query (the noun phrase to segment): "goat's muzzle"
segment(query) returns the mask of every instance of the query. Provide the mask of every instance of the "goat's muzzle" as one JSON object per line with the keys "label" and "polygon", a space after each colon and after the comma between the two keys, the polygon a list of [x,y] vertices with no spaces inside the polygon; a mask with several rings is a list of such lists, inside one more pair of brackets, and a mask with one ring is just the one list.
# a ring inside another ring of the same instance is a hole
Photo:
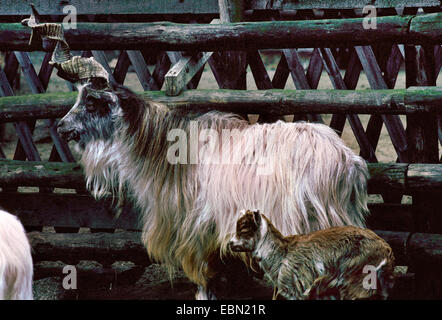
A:
{"label": "goat's muzzle", "polygon": [[57,125],[57,132],[61,137],[63,139],[67,141],[74,140],[78,142],[80,138],[80,136],[77,130],[69,128],[63,120],[60,120],[58,124]]}
{"label": "goat's muzzle", "polygon": [[230,250],[234,252],[240,252],[251,251],[244,247],[244,246],[241,242],[233,238],[228,242],[228,244],[227,245]]}

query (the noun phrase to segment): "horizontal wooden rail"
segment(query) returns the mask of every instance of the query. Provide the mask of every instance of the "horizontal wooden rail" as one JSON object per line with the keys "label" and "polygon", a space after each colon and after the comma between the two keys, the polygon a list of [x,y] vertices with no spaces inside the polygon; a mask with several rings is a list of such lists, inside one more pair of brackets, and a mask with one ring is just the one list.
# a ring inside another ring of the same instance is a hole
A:
{"label": "horizontal wooden rail", "polygon": [[75,264],[82,260],[91,260],[106,264],[111,264],[115,261],[131,261],[139,264],[146,265],[150,264],[145,248],[141,243],[141,232],[136,232],[125,231],[113,234],[107,233],[73,233],[69,234],[61,233],[50,233],[32,232],[27,234],[33,249],[33,258],[35,262],[42,261],[61,261],[70,264]]}
{"label": "horizontal wooden rail", "polygon": [[[29,186],[44,187],[75,188],[81,188],[85,186],[83,171],[80,165],[76,163],[38,162],[10,160],[0,160],[0,186]],[[430,190],[434,191],[438,190],[442,190],[442,164],[416,164],[394,163],[368,163],[370,173],[369,188],[370,193],[378,193],[382,191],[389,191],[394,190],[401,191],[408,194],[418,191]]]}
{"label": "horizontal wooden rail", "polygon": [[[0,204],[4,209],[17,215],[28,230],[35,230],[47,225],[57,228],[70,228],[70,230],[76,230],[83,227],[112,232],[117,229],[140,231],[139,216],[136,211],[132,210],[130,203],[126,203],[123,211],[116,219],[116,200],[108,199],[96,201],[92,196],[66,193],[45,194],[41,193],[18,193],[0,192]],[[370,214],[367,219],[367,225],[371,228],[399,231],[408,231],[413,225],[411,204],[395,204],[375,203],[369,205]]]}
{"label": "horizontal wooden rail", "polygon": [[[415,16],[393,16],[377,17],[377,29],[364,29],[363,24],[364,18],[289,21],[247,22],[216,24],[179,24],[167,22],[145,23],[77,23],[77,29],[69,29],[65,31],[66,40],[72,50],[123,50],[158,49],[172,51],[210,51],[291,48],[298,48],[348,46],[390,43],[421,44],[425,43],[442,44],[442,13],[432,13]],[[30,48],[29,41],[31,31],[19,23],[0,23],[0,49],[7,51],[21,51],[42,50],[42,48]]]}
{"label": "horizontal wooden rail", "polygon": [[[153,91],[139,92],[143,97],[163,103],[172,108],[179,108],[191,110],[207,110],[212,109],[229,112],[239,113],[281,115],[305,113],[364,114],[412,114],[420,112],[442,112],[442,88],[436,87],[421,87],[417,88],[385,90],[280,90],[276,89],[268,90],[191,90],[185,91],[179,96],[167,96],[164,91]],[[75,102],[77,92],[69,93],[55,93],[7,97],[0,98],[0,123],[4,122],[63,117]]]}
{"label": "horizontal wooden rail", "polygon": [[[123,231],[114,234],[102,233],[72,233],[68,234],[58,233],[50,233],[32,232],[28,234],[33,251],[34,261],[60,261],[71,264],[75,264],[82,260],[92,260],[107,264],[117,261],[130,261],[144,265],[150,264],[146,251],[141,242],[141,232],[136,232]],[[376,231],[376,233],[388,242],[393,249],[396,259],[397,265],[408,265],[409,261],[416,260],[429,263],[442,263],[442,235],[438,234],[429,234],[404,232],[382,231]]]}
{"label": "horizontal wooden rail", "polygon": [[13,213],[18,216],[25,227],[31,230],[45,226],[52,226],[58,228],[71,228],[75,229],[85,227],[110,231],[115,229],[134,230],[142,231],[139,222],[139,218],[136,212],[132,210],[130,203],[127,203],[120,215],[116,219],[116,208],[117,201],[110,198],[96,201],[91,195],[83,195],[68,193],[55,193],[51,194],[35,193],[16,193],[0,192],[0,205],[6,210]]}
{"label": "horizontal wooden rail", "polygon": [[[194,14],[219,14],[218,0],[145,0],[141,1],[137,0],[116,0],[96,1],[92,2],[89,0],[70,0],[65,3],[76,7],[78,15],[103,15],[142,14],[150,15],[177,14],[185,15]],[[404,7],[436,7],[440,6],[440,0],[336,0],[332,1],[324,0],[311,0],[307,1],[291,0],[270,1],[266,0],[252,0],[246,2],[246,9],[251,10],[269,9],[280,10],[317,9],[349,9],[362,8],[367,5],[373,5],[377,8],[392,8],[397,6]],[[29,14],[29,2],[25,1],[5,0],[0,0],[1,5],[0,16],[9,15],[17,16]],[[32,0],[41,15],[67,15],[63,11],[63,4],[58,0]]]}

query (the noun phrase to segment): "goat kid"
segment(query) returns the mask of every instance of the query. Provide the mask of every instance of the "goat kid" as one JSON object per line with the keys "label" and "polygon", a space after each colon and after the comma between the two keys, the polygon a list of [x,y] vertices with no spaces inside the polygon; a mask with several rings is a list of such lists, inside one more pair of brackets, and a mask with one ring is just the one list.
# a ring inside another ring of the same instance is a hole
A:
{"label": "goat kid", "polygon": [[[275,289],[275,298],[278,294],[287,299],[301,300],[308,299],[339,299],[343,300],[358,299],[366,299],[379,297],[386,299],[394,281],[394,257],[391,247],[371,230],[351,226],[335,227],[306,234],[285,237],[276,229],[268,218],[257,210],[243,210],[236,227],[236,234],[229,242],[229,246],[233,252],[248,252],[259,265],[267,277],[272,283]],[[372,266],[371,270],[376,272],[375,277],[376,281],[369,282],[366,266]]]}
{"label": "goat kid", "polygon": [[24,229],[17,217],[5,211],[0,210],[0,300],[32,300],[33,296],[32,289],[33,265],[31,253],[31,248]]}

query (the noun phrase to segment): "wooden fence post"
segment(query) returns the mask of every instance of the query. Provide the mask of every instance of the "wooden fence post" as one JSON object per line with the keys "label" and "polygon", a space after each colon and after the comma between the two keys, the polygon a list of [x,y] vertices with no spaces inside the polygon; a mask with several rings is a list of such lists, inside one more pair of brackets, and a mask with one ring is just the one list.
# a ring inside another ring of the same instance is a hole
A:
{"label": "wooden fence post", "polygon": [[[428,113],[424,114],[407,115],[407,137],[410,151],[409,156],[410,162],[429,163],[438,163],[438,131],[437,114]],[[406,70],[406,86],[436,86],[436,79],[434,75],[434,52],[428,47],[407,45],[405,48]],[[413,212],[415,227],[415,232],[423,232],[442,233],[442,218],[440,215],[440,209],[442,206],[442,199],[439,192],[417,192],[413,194]],[[430,264],[425,261],[414,261],[411,267],[415,269],[416,275],[416,298],[421,299],[439,299],[442,295],[441,284],[442,286],[442,278],[440,274],[441,265]]]}
{"label": "wooden fence post", "polygon": [[[217,82],[221,89],[239,89],[246,90],[247,83],[246,80],[247,54],[243,51],[230,51],[218,52],[214,51],[208,62]],[[220,19],[221,23],[238,22],[242,20],[244,8],[244,0],[219,0],[219,5]],[[247,115],[243,114],[244,118],[247,119]]]}

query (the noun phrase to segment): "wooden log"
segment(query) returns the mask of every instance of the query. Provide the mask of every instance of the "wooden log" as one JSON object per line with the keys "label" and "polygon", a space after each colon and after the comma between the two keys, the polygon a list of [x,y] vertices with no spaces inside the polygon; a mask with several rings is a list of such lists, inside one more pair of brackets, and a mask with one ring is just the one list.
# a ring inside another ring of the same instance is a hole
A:
{"label": "wooden log", "polygon": [[[136,0],[115,0],[97,1],[91,2],[87,0],[70,0],[68,4],[76,6],[78,15],[139,15],[141,14],[150,16],[155,15],[217,15],[219,11],[217,0],[194,0],[190,1],[176,0],[145,0],[141,2]],[[260,10],[265,9],[282,10],[317,9],[349,9],[362,8],[369,4],[374,5],[378,8],[389,8],[397,6],[406,7],[436,7],[440,6],[439,0],[378,0],[374,1],[368,0],[335,0],[332,2],[324,0],[311,0],[307,1],[291,0],[281,0],[277,1],[261,0],[252,0],[246,2],[245,10]],[[2,9],[0,12],[0,16],[28,16],[30,12],[29,2],[24,1],[2,0]],[[58,0],[32,0],[41,15],[46,15],[65,16],[62,10],[63,6]]]}
{"label": "wooden log", "polygon": [[410,232],[397,232],[389,231],[375,230],[376,233],[382,238],[392,247],[396,262],[397,265],[409,265],[409,257],[407,256],[408,252],[407,253],[408,240],[410,236]]}
{"label": "wooden log", "polygon": [[403,7],[419,7],[423,6],[436,7],[440,5],[437,0],[424,0],[420,1],[412,0],[378,0],[374,1],[362,0],[337,0],[333,1],[321,0],[311,0],[307,1],[291,0],[281,0],[277,1],[265,0],[250,0],[246,8],[250,10],[268,9],[279,10],[289,10],[312,9],[328,9],[326,10],[335,9],[360,9],[367,5],[374,5],[377,9],[386,8],[393,8],[398,6]]}
{"label": "wooden log", "polygon": [[[111,264],[115,261],[131,261],[137,264],[143,265],[147,265],[151,263],[148,257],[145,249],[141,242],[141,232],[136,232],[123,231],[114,234],[102,233],[97,233],[93,234],[89,233],[65,234],[34,232],[27,233],[33,250],[33,258],[35,262],[44,261],[61,261],[68,264],[75,264],[82,260],[91,260],[106,264]],[[410,260],[424,260],[430,263],[440,264],[442,261],[442,235],[434,234],[412,234],[408,232],[397,232],[376,230],[375,232],[386,241],[393,249],[398,265],[407,265]]]}
{"label": "wooden log", "polygon": [[[63,188],[80,188],[85,186],[82,168],[78,163],[35,162],[27,161],[0,160],[0,185],[25,186],[47,186]],[[438,192],[442,189],[442,164],[416,164],[410,165],[410,177],[407,172],[410,164],[394,163],[374,163],[368,164],[370,173],[369,188],[370,193],[378,193],[382,191],[395,190],[406,192],[412,192],[418,190],[426,190],[431,189]]]}
{"label": "wooden log", "polygon": [[[145,270],[145,266],[134,265],[123,268],[115,266],[105,266],[95,261],[90,261],[84,260],[75,265],[74,264],[77,276],[77,290],[87,290],[92,288],[97,289],[97,287],[106,287],[106,288],[124,285],[130,285],[136,282],[141,276]],[[67,275],[63,271],[67,264],[60,261],[42,261],[34,264],[34,281],[45,278],[57,276],[64,277]]]}
{"label": "wooden log", "polygon": [[415,270],[416,276],[416,299],[442,299],[442,292],[441,288],[442,284],[442,278],[440,272],[442,265],[442,259],[441,255],[442,251],[442,234],[437,234],[417,233],[412,235],[409,241],[408,251],[411,258],[411,267]]}
{"label": "wooden log", "polygon": [[2,160],[0,168],[1,181],[0,185],[5,186],[32,186],[45,187],[76,188],[80,188],[85,186],[82,169],[80,165],[76,163],[64,163],[32,161]]}
{"label": "wooden log", "polygon": [[381,237],[388,242],[393,249],[395,256],[398,259],[397,264],[401,265],[402,264],[407,265],[411,261],[416,261],[425,262],[429,264],[433,264],[438,266],[442,265],[442,234],[417,233],[403,232],[381,231],[376,230],[375,232]]}
{"label": "wooden log", "polygon": [[369,166],[370,175],[369,186],[369,193],[373,193],[375,189],[377,192],[384,191],[400,190],[405,191],[406,187],[409,187],[406,183],[406,177],[408,165],[406,164],[395,164],[391,163],[387,164],[375,163],[370,163]]}
{"label": "wooden log", "polygon": [[[63,228],[69,228],[76,229],[86,227],[91,228],[91,232],[112,232],[117,229],[141,231],[138,215],[128,203],[118,218],[115,219],[117,199],[108,198],[98,201],[89,195],[58,193],[45,195],[38,193],[22,193],[0,192],[0,203],[5,210],[12,212],[18,217],[28,231],[45,225],[55,227],[57,231]],[[408,231],[413,229],[412,208],[411,204],[392,204],[376,203],[369,205],[370,214],[367,218],[367,226],[372,229],[399,231]]]}
{"label": "wooden log", "polygon": [[[223,111],[240,113],[284,115],[308,113],[372,114],[412,114],[422,112],[430,112],[441,113],[442,89],[433,87],[410,91],[404,89],[384,90],[251,90],[244,91],[236,90],[195,90],[183,92],[180,96],[174,97],[166,96],[164,92],[154,91],[143,92],[139,93],[145,98],[166,104],[169,108],[181,108],[191,110],[206,110],[213,109]],[[55,93],[23,96],[5,97],[0,98],[0,123],[34,119],[57,118],[64,116],[75,102],[77,93]]]}
{"label": "wooden log", "polygon": [[[178,24],[166,22],[118,24],[112,23],[77,23],[77,28],[64,31],[71,50],[131,50],[152,49],[176,51],[191,51],[197,49],[203,51],[215,51],[280,48],[343,47],[348,46],[389,43],[399,43],[418,44],[423,43],[440,44],[442,40],[442,13],[434,13],[418,16],[386,16],[377,18],[377,29],[363,29],[363,18],[287,21],[253,22],[240,22],[217,24]],[[29,46],[30,30],[18,23],[0,23],[0,46],[2,50],[19,51],[36,50]]]}
{"label": "wooden log", "polygon": [[408,166],[407,177],[407,185],[412,188],[418,190],[424,191],[429,190],[425,183],[426,180],[429,179],[433,181],[433,185],[435,189],[442,187],[442,168],[440,164],[411,164]]}
{"label": "wooden log", "polygon": [[50,233],[34,232],[28,233],[28,237],[33,250],[33,258],[34,262],[43,261],[61,261],[67,264],[76,264],[82,260],[88,260],[97,261],[104,264],[109,265],[116,261],[131,261],[137,264],[144,265],[149,265],[150,261],[144,247],[141,242],[141,232],[135,232],[125,231],[113,234],[105,233],[70,233],[66,234],[58,233]]}
{"label": "wooden log", "polygon": [[130,204],[128,203],[117,219],[115,206],[116,207],[118,200],[110,197],[102,200],[95,200],[91,195],[67,194],[56,193],[52,194],[30,193],[12,193],[2,192],[0,195],[0,203],[4,209],[17,215],[27,230],[41,226],[52,226],[58,228],[79,228],[86,227],[110,232],[116,229],[135,230],[141,231],[138,219],[138,215],[133,211]]}
{"label": "wooden log", "polygon": [[404,232],[408,231],[413,230],[413,222],[414,224],[412,205],[410,204],[384,203],[369,203],[368,207],[371,213],[367,216],[366,221],[367,227],[371,229],[383,230],[398,231]]}

